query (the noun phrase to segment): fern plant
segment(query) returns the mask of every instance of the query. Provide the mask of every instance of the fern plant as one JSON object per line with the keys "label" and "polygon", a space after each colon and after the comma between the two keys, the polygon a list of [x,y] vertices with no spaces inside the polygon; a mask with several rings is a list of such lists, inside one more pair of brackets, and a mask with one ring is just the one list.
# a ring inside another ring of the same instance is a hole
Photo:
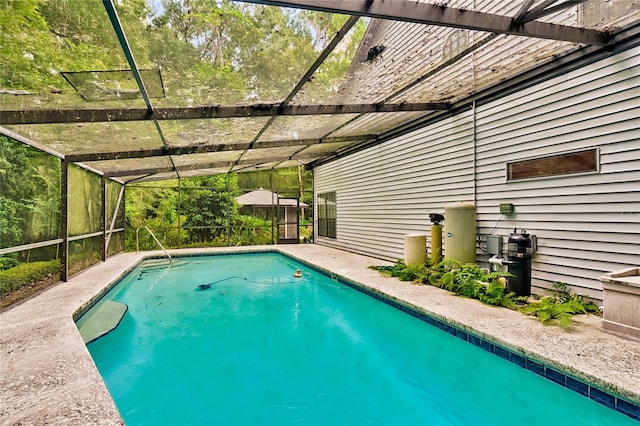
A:
{"label": "fern plant", "polygon": [[516,294],[509,292],[505,292],[504,285],[500,282],[500,278],[512,276],[509,272],[497,271],[491,272],[472,263],[464,264],[452,259],[446,259],[435,267],[439,274],[434,274],[430,278],[437,281],[435,285],[463,296],[477,299],[485,303],[498,306],[509,307],[515,306],[514,298]]}
{"label": "fern plant", "polygon": [[520,309],[523,313],[535,315],[543,324],[549,324],[556,323],[564,328],[569,328],[573,323],[573,315],[580,314],[595,313],[599,311],[598,307],[593,302],[585,301],[583,297],[575,294],[566,283],[554,282],[551,295],[543,297],[539,301],[531,303]]}
{"label": "fern plant", "polygon": [[402,281],[410,281],[422,283],[428,283],[428,264],[422,265],[413,264],[409,265],[405,264],[403,260],[399,259],[393,266],[383,266],[371,267],[388,276],[395,277]]}
{"label": "fern plant", "polygon": [[447,288],[446,286],[452,285],[452,281],[455,275],[455,271],[462,269],[462,264],[456,260],[452,259],[445,259],[439,263],[431,268],[431,273],[429,276],[429,284],[443,288]]}
{"label": "fern plant", "polygon": [[557,324],[564,328],[570,327],[573,322],[573,316],[577,314],[599,313],[598,306],[576,294],[565,283],[555,282],[550,295],[540,298],[534,302],[530,302],[528,297],[516,297],[515,293],[507,291],[500,279],[514,275],[504,271],[489,271],[471,263],[465,264],[453,259],[446,259],[430,268],[426,265],[406,265],[402,260],[398,260],[393,266],[385,266],[371,267],[386,275],[396,277],[401,280],[434,285],[452,292],[458,295],[477,299],[486,304],[514,309],[521,305],[525,305],[517,309],[525,314],[534,315],[544,324]]}
{"label": "fern plant", "polygon": [[515,292],[504,292],[506,291],[502,283],[497,279],[509,274],[504,272],[496,273],[495,279],[487,283],[482,294],[480,295],[479,300],[484,303],[496,306],[500,306],[508,308],[513,308],[517,305],[514,300],[515,296]]}

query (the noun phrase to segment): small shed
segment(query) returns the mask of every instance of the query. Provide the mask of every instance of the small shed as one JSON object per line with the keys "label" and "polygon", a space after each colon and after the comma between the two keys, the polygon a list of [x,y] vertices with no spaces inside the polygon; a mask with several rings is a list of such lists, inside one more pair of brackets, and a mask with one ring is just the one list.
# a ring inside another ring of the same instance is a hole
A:
{"label": "small shed", "polygon": [[309,206],[295,198],[288,198],[279,196],[279,194],[261,188],[237,197],[236,198],[237,202],[242,206],[240,210],[242,214],[250,215],[264,219],[276,218],[278,226],[278,238],[279,242],[287,242],[283,240],[298,240],[298,233],[299,215],[304,213],[304,208]]}

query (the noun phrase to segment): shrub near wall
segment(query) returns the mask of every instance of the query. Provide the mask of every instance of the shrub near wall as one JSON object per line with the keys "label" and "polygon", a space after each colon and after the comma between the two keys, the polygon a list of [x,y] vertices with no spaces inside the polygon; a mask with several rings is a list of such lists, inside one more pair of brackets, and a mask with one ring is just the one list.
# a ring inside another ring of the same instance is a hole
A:
{"label": "shrub near wall", "polygon": [[[12,268],[0,271],[0,299],[2,299],[0,306],[4,307],[10,304],[15,300],[7,301],[6,298],[8,294],[24,287],[44,281],[48,284],[54,283],[60,281],[60,264],[59,260],[52,260],[50,261],[40,261],[20,264]],[[37,286],[27,295],[22,295],[17,300],[22,299],[40,290],[44,286]]]}

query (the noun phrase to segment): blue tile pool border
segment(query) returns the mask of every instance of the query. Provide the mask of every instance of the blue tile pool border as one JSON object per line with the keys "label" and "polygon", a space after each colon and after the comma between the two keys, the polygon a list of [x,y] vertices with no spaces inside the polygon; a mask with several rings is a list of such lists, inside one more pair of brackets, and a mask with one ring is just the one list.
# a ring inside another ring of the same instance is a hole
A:
{"label": "blue tile pool border", "polygon": [[608,392],[529,357],[499,345],[491,341],[452,325],[402,301],[365,286],[358,282],[339,275],[306,261],[285,253],[278,252],[297,261],[342,283],[421,320],[437,328],[474,345],[486,351],[494,354],[518,366],[526,369],[544,378],[552,381],[566,388],[631,418],[640,422],[640,405]]}
{"label": "blue tile pool border", "polygon": [[578,393],[596,402],[640,422],[640,405],[608,392],[531,358],[501,346],[484,338],[468,332],[405,304],[388,296],[366,288],[362,288],[358,283],[353,284],[342,278],[343,283],[421,320],[460,339],[468,342],[486,351],[494,354],[518,366],[526,369],[544,378],[552,381],[570,390]]}
{"label": "blue tile pool border", "polygon": [[[402,301],[347,278],[293,255],[274,249],[247,249],[234,251],[215,253],[198,252],[194,253],[174,254],[173,258],[209,256],[219,256],[245,254],[272,253],[281,255],[292,259],[308,267],[350,287],[404,312],[456,337],[472,344],[486,351],[494,354],[520,367],[551,381],[635,420],[640,422],[640,405],[597,387],[525,355],[499,345],[489,340],[452,325]],[[112,289],[127,273],[145,260],[165,258],[165,256],[154,255],[146,257],[127,271],[122,277],[107,288]],[[108,292],[107,289],[100,297]]]}

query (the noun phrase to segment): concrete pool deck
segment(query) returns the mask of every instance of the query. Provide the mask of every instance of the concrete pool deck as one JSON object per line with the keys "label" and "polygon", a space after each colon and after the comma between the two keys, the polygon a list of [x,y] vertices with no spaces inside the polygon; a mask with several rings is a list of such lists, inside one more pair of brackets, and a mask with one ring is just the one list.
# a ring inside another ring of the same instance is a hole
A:
{"label": "concrete pool deck", "polygon": [[[143,258],[160,252],[119,254],[38,295],[0,314],[0,424],[84,424],[122,424],[122,420],[72,318],[73,314],[92,300],[106,287],[136,265]],[[194,254],[198,253],[247,252],[258,250],[276,250],[290,255],[419,308],[429,314],[471,333],[533,358],[636,403],[640,403],[640,342],[603,332],[599,316],[578,316],[574,327],[568,331],[556,326],[544,326],[534,319],[512,310],[487,306],[475,300],[459,297],[438,288],[414,284],[383,276],[367,266],[389,264],[380,260],[314,244],[277,246],[181,250],[174,253]]]}

